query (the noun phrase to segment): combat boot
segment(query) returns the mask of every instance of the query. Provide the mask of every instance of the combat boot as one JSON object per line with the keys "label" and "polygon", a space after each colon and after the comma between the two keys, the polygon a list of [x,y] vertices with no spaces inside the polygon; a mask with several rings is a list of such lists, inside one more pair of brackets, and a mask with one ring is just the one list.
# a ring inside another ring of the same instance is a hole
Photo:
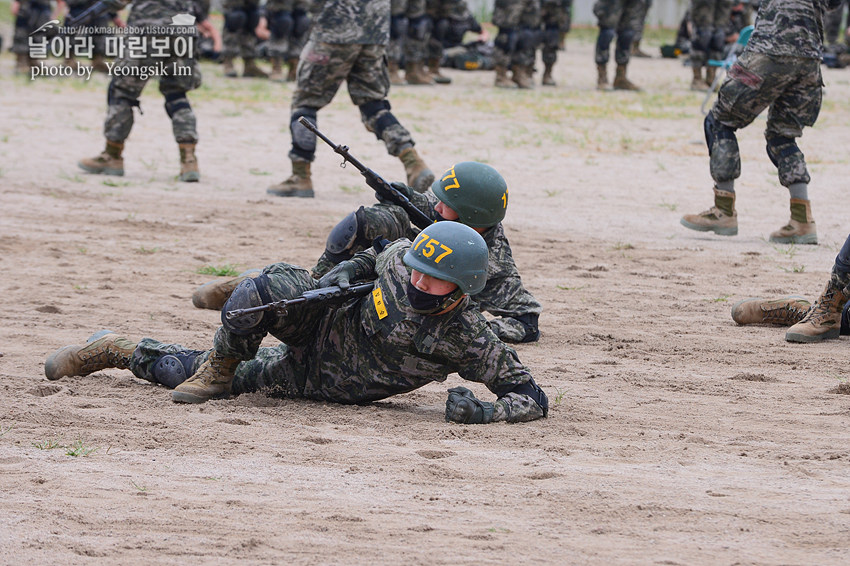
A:
{"label": "combat boot", "polygon": [[183,182],[199,182],[200,176],[197,159],[195,153],[196,143],[179,143],[180,162],[181,170],[178,179]]}
{"label": "combat boot", "polygon": [[707,85],[709,90],[713,87],[716,75],[717,68],[712,66],[707,66],[705,74],[705,81]]}
{"label": "combat boot", "polygon": [[102,331],[92,336],[85,345],[69,345],[58,350],[47,358],[44,369],[46,377],[50,380],[56,380],[66,376],[85,376],[95,372],[110,368],[128,369],[130,361],[137,346],[136,343],[109,331]]}
{"label": "combat boot", "polygon": [[597,71],[598,75],[597,80],[597,90],[609,90],[610,85],[608,80],[607,73],[607,64],[597,64]]}
{"label": "combat boot", "polygon": [[314,198],[313,186],[311,178],[311,163],[304,161],[292,161],[292,175],[281,183],[268,187],[266,192],[269,194],[282,197],[291,197]]}
{"label": "combat boot", "polygon": [[291,58],[287,60],[288,70],[287,79],[286,77],[287,82],[295,82],[297,78],[297,67],[299,62],[298,58]]}
{"label": "combat boot", "polygon": [[235,372],[240,360],[222,356],[213,350],[209,357],[198,369],[193,376],[177,386],[172,393],[172,402],[183,403],[203,403],[212,399],[225,398],[229,396]]}
{"label": "combat boot", "polygon": [[693,77],[692,82],[690,88],[693,91],[702,91],[704,92],[709,90],[709,85],[706,80],[702,76],[702,67],[698,66],[693,66],[692,69],[693,73]]}
{"label": "combat boot", "polygon": [[105,149],[101,154],[93,158],[89,158],[83,159],[78,162],[78,166],[88,173],[120,176],[124,175],[123,161],[122,154],[124,144],[107,140]]}
{"label": "combat boot", "polygon": [[407,177],[407,184],[419,193],[424,193],[431,185],[434,181],[435,177],[432,171],[429,169],[413,147],[409,147],[401,152],[399,156],[404,166]]}
{"label": "combat boot", "polygon": [[513,88],[516,86],[511,79],[507,75],[507,68],[503,66],[496,66],[495,69],[496,74],[494,86],[500,88]]}
{"label": "combat boot", "polygon": [[430,85],[434,84],[434,80],[429,73],[425,71],[422,61],[412,62],[407,63],[405,73],[405,79],[409,85]]}
{"label": "combat boot", "polygon": [[232,78],[238,77],[238,74],[235,68],[234,63],[234,57],[230,56],[225,56],[223,60],[223,68],[224,76]]}
{"label": "combat boot", "polygon": [[280,57],[275,57],[271,59],[272,67],[271,73],[269,75],[269,79],[276,82],[285,82],[286,78],[283,72],[282,65],[282,61]]}
{"label": "combat boot", "polygon": [[786,332],[785,339],[790,342],[806,343],[817,342],[827,339],[839,338],[842,309],[850,297],[847,293],[847,289],[850,279],[847,274],[840,274],[834,271],[823,292],[802,320],[793,326]]}
{"label": "combat boot", "polygon": [[545,64],[544,71],[541,82],[542,86],[556,86],[556,83],[552,76],[553,64],[549,63]]}
{"label": "combat boot", "polygon": [[734,305],[731,311],[732,318],[738,325],[759,324],[769,324],[785,326],[791,326],[801,321],[811,308],[811,303],[800,296],[790,296],[778,299],[766,299],[752,298],[741,301]]}
{"label": "combat boot", "polygon": [[532,69],[530,66],[520,65],[512,65],[512,81],[521,89],[533,89],[534,85],[532,75]]}
{"label": "combat boot", "polygon": [[651,55],[641,50],[640,45],[640,41],[634,41],[631,46],[631,56],[642,58],[651,58]]}
{"label": "combat boot", "polygon": [[428,69],[433,79],[436,84],[450,84],[452,81],[452,79],[440,73],[440,63],[439,59],[435,58],[430,58],[428,61]]}
{"label": "combat boot", "polygon": [[627,65],[617,65],[615,77],[613,83],[613,89],[618,90],[641,91],[640,87],[631,82],[626,76]]}
{"label": "combat boot", "polygon": [[235,277],[223,280],[219,280],[211,281],[203,285],[194,291],[192,298],[193,305],[197,308],[216,310],[221,310],[235,288],[243,281],[248,278],[254,278],[258,276],[263,272],[259,269],[253,269],[244,272]]}
{"label": "combat boot", "polygon": [[391,86],[392,85],[398,86],[407,84],[405,79],[400,75],[400,68],[398,62],[394,60],[388,60],[388,68]]}
{"label": "combat boot", "polygon": [[107,66],[103,55],[95,54],[92,60],[92,68],[94,72],[104,73],[105,74],[109,72],[109,67]]}
{"label": "combat boot", "polygon": [[769,242],[784,244],[818,244],[815,221],[812,218],[810,204],[810,200],[792,198],[790,201],[791,217],[788,223],[784,226],[770,235]]}
{"label": "combat boot", "polygon": [[684,215],[679,222],[687,228],[698,231],[712,231],[719,235],[732,236],[738,234],[737,216],[734,206],[736,193],[720,190],[714,187],[715,205],[707,210],[695,215]]}
{"label": "combat boot", "polygon": [[243,58],[244,64],[243,77],[254,78],[259,78],[266,79],[270,76],[264,71],[258,67],[254,58]]}

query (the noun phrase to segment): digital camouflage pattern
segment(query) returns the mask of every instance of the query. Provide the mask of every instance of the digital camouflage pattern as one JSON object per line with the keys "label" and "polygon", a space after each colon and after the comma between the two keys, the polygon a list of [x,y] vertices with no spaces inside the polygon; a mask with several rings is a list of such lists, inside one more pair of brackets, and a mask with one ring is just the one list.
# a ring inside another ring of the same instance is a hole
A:
{"label": "digital camouflage pattern", "polygon": [[495,0],[492,23],[499,27],[499,34],[503,36],[501,41],[498,35],[494,45],[494,64],[498,66],[508,68],[515,64],[524,67],[532,67],[535,62],[537,33],[541,24],[540,0]]}
{"label": "digital camouflage pattern", "polygon": [[761,0],[753,33],[746,47],[747,51],[775,56],[783,56],[821,60],[823,43],[823,23],[824,13],[839,6],[841,0]]}
{"label": "digital camouflage pattern", "polygon": [[695,37],[692,42],[690,58],[693,66],[704,67],[709,59],[721,60],[732,9],[732,0],[691,0],[690,15],[694,30]]}
{"label": "digital camouflage pattern", "polygon": [[230,11],[241,12],[245,13],[245,25],[237,30],[229,29],[226,18],[222,31],[222,55],[226,57],[240,57],[250,59],[255,58],[258,39],[255,33],[255,27],[259,20],[259,0],[223,0],[222,10],[225,14]]}
{"label": "digital camouflage pattern", "polygon": [[[104,135],[109,141],[121,143],[128,137],[134,121],[133,106],[138,106],[138,100],[150,77],[143,78],[130,71],[126,74],[113,75],[109,86],[107,115],[104,125]],[[140,58],[130,57],[129,53],[115,64],[119,67],[148,67],[163,63],[167,73],[159,77],[159,90],[165,97],[182,98],[185,93],[200,86],[202,79],[200,68],[195,57],[150,57],[151,44],[147,42],[148,55]],[[128,18],[128,26],[143,28],[166,26],[170,24],[174,15],[187,13],[194,15],[197,21],[203,21],[208,13],[209,3],[186,0],[136,0]],[[172,113],[171,118],[174,137],[178,143],[196,143],[198,139],[195,116],[187,101]],[[105,0],[116,12],[128,4],[131,0]],[[169,73],[174,65],[189,71],[177,76]],[[173,39],[177,36],[167,36]]]}
{"label": "digital camouflage pattern", "polygon": [[[309,28],[299,36],[294,28],[289,35],[279,37],[273,32],[268,41],[269,56],[279,57],[285,60],[297,60],[309,36]],[[266,16],[271,28],[271,21],[275,14],[281,12],[299,12],[310,15],[314,3],[310,0],[269,0],[265,5]],[[317,0],[320,4],[323,0]]]}
{"label": "digital camouflage pattern", "polygon": [[[518,342],[525,336],[525,329],[516,317],[528,314],[540,314],[543,308],[530,292],[525,289],[513,258],[511,248],[501,223],[481,234],[489,250],[488,278],[484,290],[474,296],[473,300],[479,309],[495,316],[491,323],[503,339]],[[379,237],[394,240],[400,238],[414,239],[419,230],[412,226],[406,213],[400,206],[381,203],[358,211],[358,218],[363,230],[363,240],[368,243]],[[433,220],[439,219],[434,206],[441,201],[429,190],[422,194],[411,191],[410,201]],[[325,254],[313,270],[313,275],[317,277],[327,272],[334,265]],[[354,247],[354,252],[364,249],[362,245]]]}
{"label": "digital camouflage pattern", "polygon": [[390,0],[325,0],[322,10],[316,19],[310,40],[325,43],[338,44],[387,45],[389,38]]}
{"label": "digital camouflage pattern", "polygon": [[571,26],[571,14],[572,0],[541,0],[541,24],[544,35],[541,50],[541,58],[543,63],[549,65],[554,64],[557,60],[557,52],[561,33],[565,33],[569,31]]}
{"label": "digital camouflage pattern", "polygon": [[[467,300],[444,315],[421,315],[412,311],[405,293],[411,274],[401,259],[412,243],[406,239],[393,242],[380,255],[371,250],[357,255],[354,259],[362,273],[376,278],[376,292],[340,305],[317,304],[296,306],[286,315],[276,316],[267,331],[284,343],[272,348],[258,348],[267,332],[238,336],[221,327],[216,334],[213,348],[222,356],[244,360],[237,368],[232,391],[236,393],[265,390],[273,394],[349,404],[368,402],[411,391],[435,381],[443,382],[450,373],[458,373],[462,378],[483,384],[498,397],[493,420],[525,421],[543,417],[544,411],[531,397],[511,392],[515,387],[528,382],[532,378],[512,348],[498,339],[480,313]],[[306,271],[283,262],[265,268],[271,301],[293,298],[319,285]],[[137,377],[154,381],[152,367],[160,355],[187,351],[178,346],[144,339],[139,344],[129,367]],[[208,355],[208,351],[195,359],[195,370]]]}
{"label": "digital camouflage pattern", "polygon": [[[615,49],[615,62],[619,65],[627,65],[630,59],[630,51],[632,40],[637,33],[644,26],[645,10],[645,0],[597,0],[593,7],[593,13],[597,18],[600,29],[600,38],[604,37],[601,30],[606,29],[614,30],[618,36]],[[606,41],[597,41],[595,53],[595,62],[599,65],[607,64],[610,58],[610,46],[611,38]]]}

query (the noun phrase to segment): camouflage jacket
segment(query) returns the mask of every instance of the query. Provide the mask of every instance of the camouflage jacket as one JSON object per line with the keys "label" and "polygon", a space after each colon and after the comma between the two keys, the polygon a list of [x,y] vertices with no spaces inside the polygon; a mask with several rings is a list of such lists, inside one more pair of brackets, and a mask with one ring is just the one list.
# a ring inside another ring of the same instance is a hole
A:
{"label": "camouflage jacket", "polygon": [[450,373],[456,372],[464,379],[481,383],[500,398],[496,405],[495,420],[524,421],[542,417],[545,413],[532,398],[511,391],[516,387],[530,381],[531,375],[512,348],[497,338],[484,318],[467,300],[447,313],[440,315],[423,315],[412,311],[405,288],[410,280],[410,270],[401,259],[412,243],[405,238],[390,244],[380,255],[371,249],[357,254],[352,260],[365,278],[376,277],[375,291],[365,297],[328,311],[316,339],[317,343],[309,349],[315,358],[305,365],[312,367],[307,377],[303,396],[338,402],[361,403],[415,390],[433,381],[443,382]]}
{"label": "camouflage jacket", "polygon": [[823,33],[823,18],[826,10],[834,9],[841,4],[841,0],[762,0],[756,19],[753,33],[745,50],[768,55],[820,59],[822,55]]}
{"label": "camouflage jacket", "polygon": [[390,17],[390,0],[325,0],[320,13],[316,19],[311,34],[311,38],[319,42],[335,44],[350,44],[387,45],[389,41]]}
{"label": "camouflage jacket", "polygon": [[197,23],[205,20],[209,11],[209,0],[103,0],[115,13],[132,3],[131,11],[127,21],[128,26],[142,27],[151,26],[166,26],[171,24],[173,16],[180,14],[190,14],[196,17]]}

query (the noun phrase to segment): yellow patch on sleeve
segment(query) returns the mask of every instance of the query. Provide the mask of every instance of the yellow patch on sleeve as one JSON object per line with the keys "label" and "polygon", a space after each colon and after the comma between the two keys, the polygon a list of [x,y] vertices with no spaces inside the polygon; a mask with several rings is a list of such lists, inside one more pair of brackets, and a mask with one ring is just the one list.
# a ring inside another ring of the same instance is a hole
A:
{"label": "yellow patch on sleeve", "polygon": [[388,312],[384,303],[380,287],[376,287],[372,292],[373,300],[379,319],[382,319],[388,316]]}

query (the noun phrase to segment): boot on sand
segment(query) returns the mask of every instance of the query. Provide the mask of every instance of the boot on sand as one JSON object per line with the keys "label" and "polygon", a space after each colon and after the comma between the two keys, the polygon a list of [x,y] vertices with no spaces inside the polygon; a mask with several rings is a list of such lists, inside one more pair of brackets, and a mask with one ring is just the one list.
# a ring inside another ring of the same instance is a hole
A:
{"label": "boot on sand", "polygon": [[311,178],[311,166],[310,162],[300,161],[292,161],[292,175],[281,183],[268,187],[266,192],[269,194],[282,197],[291,197],[314,198],[313,186]]}
{"label": "boot on sand", "polygon": [[738,234],[737,215],[734,208],[735,200],[735,193],[721,190],[714,187],[715,205],[709,209],[698,214],[685,215],[680,219],[680,223],[687,228],[698,231],[712,231],[717,234],[730,236]]}
{"label": "boot on sand", "polygon": [[839,338],[842,309],[850,297],[847,293],[847,289],[850,278],[846,274],[842,275],[833,271],[830,279],[822,293],[802,320],[788,329],[785,337],[786,341],[804,343],[818,342],[828,339]]}
{"label": "boot on sand", "polygon": [[214,349],[210,356],[198,369],[194,375],[176,387],[172,392],[172,401],[179,403],[203,403],[211,399],[225,398],[229,396],[236,368],[241,360],[221,356]]}
{"label": "boot on sand", "polygon": [[56,380],[68,376],[85,376],[95,372],[110,368],[128,369],[130,361],[136,348],[137,344],[110,331],[101,331],[91,336],[86,344],[65,346],[55,352],[46,359],[44,369],[46,377],[50,380]]}
{"label": "boot on sand", "polygon": [[770,235],[769,240],[771,242],[783,244],[818,244],[816,226],[811,213],[810,200],[792,198],[790,201],[791,217],[788,223],[784,226]]}
{"label": "boot on sand", "polygon": [[746,299],[735,304],[731,311],[732,318],[738,325],[757,324],[770,324],[784,326],[791,326],[801,321],[809,311],[811,303],[802,297],[796,296],[790,296],[777,299],[764,299],[756,298]]}
{"label": "boot on sand", "polygon": [[122,153],[124,144],[107,140],[105,149],[102,153],[95,157],[81,159],[78,163],[78,167],[89,173],[119,176],[124,176],[124,171]]}

